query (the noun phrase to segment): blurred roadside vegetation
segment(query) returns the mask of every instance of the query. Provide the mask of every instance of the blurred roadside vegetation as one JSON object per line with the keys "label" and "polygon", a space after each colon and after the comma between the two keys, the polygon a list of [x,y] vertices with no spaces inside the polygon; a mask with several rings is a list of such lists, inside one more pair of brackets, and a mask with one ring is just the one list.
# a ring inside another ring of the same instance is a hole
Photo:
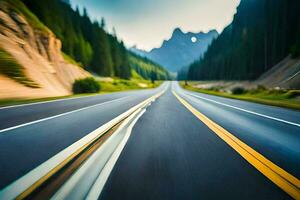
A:
{"label": "blurred roadside vegetation", "polygon": [[23,67],[7,52],[4,50],[0,48],[0,74],[2,74],[16,81],[17,82],[22,84],[28,87],[34,88],[38,88],[39,86],[33,81],[26,77]]}
{"label": "blurred roadside vegetation", "polygon": [[154,81],[154,83],[153,83],[149,80],[145,80],[140,77],[139,75],[134,72],[133,73],[133,78],[130,80],[121,79],[117,78],[113,78],[109,81],[106,81],[98,80],[98,77],[94,78],[96,81],[100,86],[100,91],[95,93],[83,93],[70,95],[66,96],[52,97],[43,98],[27,99],[0,99],[0,107],[2,106],[6,106],[23,104],[40,102],[47,101],[63,99],[81,97],[88,96],[92,96],[110,93],[114,92],[125,91],[133,90],[148,89],[155,88],[159,86],[164,82],[162,81]]}
{"label": "blurred roadside vegetation", "polygon": [[243,100],[258,103],[265,104],[275,106],[283,107],[292,109],[296,109],[300,110],[300,90],[296,90],[274,89],[269,89],[263,86],[258,85],[255,89],[247,89],[241,86],[235,87],[230,90],[225,90],[221,87],[213,87],[208,89],[204,89],[196,87],[195,86],[199,83],[195,82],[190,82],[186,85],[184,82],[180,82],[181,87],[185,89],[201,93],[213,95],[230,98],[235,99]]}

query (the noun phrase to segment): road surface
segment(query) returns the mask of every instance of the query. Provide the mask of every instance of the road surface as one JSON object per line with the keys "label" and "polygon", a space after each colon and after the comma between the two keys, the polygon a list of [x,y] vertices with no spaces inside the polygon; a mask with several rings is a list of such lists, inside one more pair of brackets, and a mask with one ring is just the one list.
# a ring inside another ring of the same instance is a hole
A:
{"label": "road surface", "polygon": [[57,101],[41,104],[35,104],[26,106],[4,108],[0,109],[1,128],[0,133],[0,145],[1,149],[0,154],[0,189],[11,183],[15,180],[28,172],[86,135],[125,111],[163,89],[166,85],[162,85],[161,87],[153,90],[149,90],[125,92],[73,99],[69,99],[62,101]]}
{"label": "road surface", "polygon": [[283,169],[299,181],[300,173],[300,112],[286,109],[192,92],[184,90],[175,82],[161,86],[154,90],[135,91],[40,104],[2,109],[0,115],[1,119],[8,122],[1,125],[3,131],[0,135],[0,172],[1,176],[0,189],[4,187],[98,127],[167,87],[166,92],[148,107],[146,111],[138,120],[133,128],[131,135],[112,170],[99,198],[104,200],[125,199],[269,199],[291,199],[291,197],[251,164],[211,129],[180,102],[179,98],[183,99],[195,109],[229,132],[270,161]]}

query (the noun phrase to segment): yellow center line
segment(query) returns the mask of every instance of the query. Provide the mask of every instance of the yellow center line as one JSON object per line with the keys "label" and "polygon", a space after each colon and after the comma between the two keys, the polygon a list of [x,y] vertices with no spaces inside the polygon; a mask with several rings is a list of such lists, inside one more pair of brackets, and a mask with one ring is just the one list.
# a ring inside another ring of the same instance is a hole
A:
{"label": "yellow center line", "polygon": [[185,100],[178,95],[173,90],[173,93],[181,103],[209,128],[223,140],[253,166],[270,180],[279,187],[292,197],[296,199],[300,199],[300,180],[287,172],[283,169],[278,166],[256,151],[245,143],[240,140],[232,134],[216,123],[197,110],[193,107]]}

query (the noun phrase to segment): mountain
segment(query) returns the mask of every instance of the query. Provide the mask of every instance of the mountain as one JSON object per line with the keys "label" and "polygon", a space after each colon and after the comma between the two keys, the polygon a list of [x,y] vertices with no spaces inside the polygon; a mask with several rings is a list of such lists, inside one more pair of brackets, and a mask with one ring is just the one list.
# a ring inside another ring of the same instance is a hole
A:
{"label": "mountain", "polygon": [[170,39],[164,41],[160,48],[155,48],[148,52],[134,48],[134,47],[130,49],[137,54],[148,58],[158,63],[163,66],[167,69],[172,72],[176,72],[181,69],[181,68],[190,64],[195,60],[202,56],[207,49],[210,44],[211,44],[212,40],[218,36],[218,32],[215,30],[210,31],[207,33],[199,32],[201,33],[194,33],[190,32],[184,33],[180,28],[176,28],[173,33]]}
{"label": "mountain", "polygon": [[256,79],[288,56],[298,57],[300,54],[300,17],[299,13],[300,7],[300,0],[241,0],[240,4],[237,9],[237,11],[231,24],[227,26],[217,39],[213,41],[207,51],[201,59],[194,63],[189,67],[188,78],[194,80],[251,80]]}

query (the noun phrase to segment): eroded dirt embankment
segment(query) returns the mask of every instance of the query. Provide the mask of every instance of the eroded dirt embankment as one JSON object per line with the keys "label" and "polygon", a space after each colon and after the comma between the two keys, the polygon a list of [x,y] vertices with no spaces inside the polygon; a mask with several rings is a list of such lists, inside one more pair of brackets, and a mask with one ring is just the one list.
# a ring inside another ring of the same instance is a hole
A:
{"label": "eroded dirt embankment", "polygon": [[21,84],[5,76],[0,74],[0,98],[29,98],[44,97],[68,95],[71,94],[71,89],[73,81],[76,79],[90,76],[90,74],[79,67],[65,61],[61,52],[61,41],[57,39],[51,31],[42,31],[33,28],[22,14],[15,12],[1,4],[0,7],[0,47],[12,55],[17,62],[23,66],[25,75],[31,80],[38,84],[39,88],[31,88]]}

